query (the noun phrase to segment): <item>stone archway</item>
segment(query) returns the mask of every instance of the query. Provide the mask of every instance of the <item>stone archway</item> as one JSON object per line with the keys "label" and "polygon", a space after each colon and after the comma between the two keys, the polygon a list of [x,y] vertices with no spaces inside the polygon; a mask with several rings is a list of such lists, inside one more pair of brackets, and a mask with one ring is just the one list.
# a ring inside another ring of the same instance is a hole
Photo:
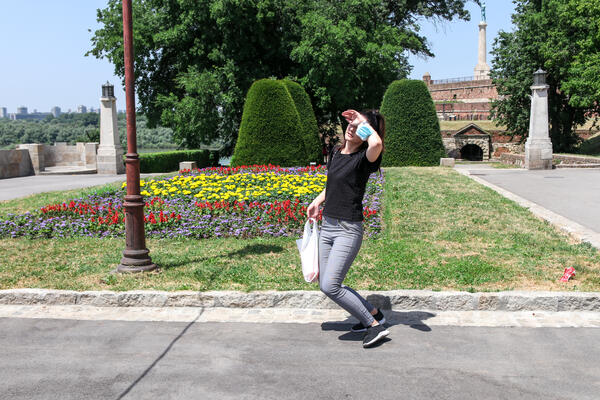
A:
{"label": "stone archway", "polygon": [[469,143],[463,146],[460,150],[460,158],[464,160],[473,161],[483,161],[483,155],[484,153],[482,148],[476,144]]}
{"label": "stone archway", "polygon": [[[457,131],[450,137],[444,137],[443,140],[446,152],[450,157],[482,161],[488,161],[491,153],[491,135],[475,124],[471,123]],[[468,147],[468,145],[474,145]]]}

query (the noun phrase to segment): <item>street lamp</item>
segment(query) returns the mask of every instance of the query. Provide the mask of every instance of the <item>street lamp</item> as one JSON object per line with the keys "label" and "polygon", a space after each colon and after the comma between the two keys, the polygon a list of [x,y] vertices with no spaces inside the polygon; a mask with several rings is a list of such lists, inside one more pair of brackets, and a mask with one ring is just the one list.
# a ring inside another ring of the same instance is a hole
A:
{"label": "street lamp", "polygon": [[140,168],[139,157],[137,153],[136,134],[136,126],[133,55],[132,20],[132,11],[131,0],[122,0],[123,18],[124,55],[125,77],[127,136],[127,152],[125,161],[127,182],[127,193],[124,198],[126,245],[121,262],[117,268],[117,272],[140,272],[153,270],[158,267],[152,262],[145,244],[144,216],[143,212],[144,202],[140,192]]}
{"label": "street lamp", "polygon": [[102,97],[107,98],[115,97],[114,96],[114,86],[107,81],[103,86],[102,84]]}
{"label": "street lamp", "polygon": [[544,71],[541,68],[534,72],[534,86],[542,86],[546,85],[546,72]]}

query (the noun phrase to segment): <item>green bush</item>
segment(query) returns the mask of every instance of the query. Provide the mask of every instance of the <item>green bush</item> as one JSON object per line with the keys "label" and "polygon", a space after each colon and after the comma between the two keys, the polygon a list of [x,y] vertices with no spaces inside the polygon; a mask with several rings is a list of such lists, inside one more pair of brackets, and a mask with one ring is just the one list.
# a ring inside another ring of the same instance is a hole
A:
{"label": "green bush", "polygon": [[589,155],[596,155],[596,156],[600,155],[600,134],[595,136],[591,137],[581,143],[578,147],[576,152],[580,154]]}
{"label": "green bush", "polygon": [[183,150],[181,151],[173,151],[153,153],[147,153],[139,154],[140,162],[140,172],[145,173],[157,173],[177,171],[179,170],[179,162],[186,161],[195,161],[198,167],[201,168],[217,165],[218,161],[218,155],[213,154],[217,152],[211,152],[207,150]]}
{"label": "green bush", "polygon": [[382,161],[382,166],[428,166],[439,165],[439,159],[446,156],[440,131],[439,123],[431,96],[424,82],[417,80],[405,80],[393,81],[386,91],[380,109],[381,114],[385,116],[386,124],[385,149]]}
{"label": "green bush", "polygon": [[322,157],[322,145],[319,135],[318,126],[314,111],[311,104],[309,96],[301,85],[289,79],[284,79],[283,81],[291,96],[298,112],[302,128],[302,135],[306,154],[305,165],[311,162],[315,162],[319,163]]}
{"label": "green bush", "polygon": [[259,164],[272,164],[284,166],[294,166],[305,165],[306,154],[304,144],[300,119],[292,98],[285,85],[280,81],[268,79],[262,79],[253,83],[248,92],[244,106],[240,129],[232,160],[232,166]]}

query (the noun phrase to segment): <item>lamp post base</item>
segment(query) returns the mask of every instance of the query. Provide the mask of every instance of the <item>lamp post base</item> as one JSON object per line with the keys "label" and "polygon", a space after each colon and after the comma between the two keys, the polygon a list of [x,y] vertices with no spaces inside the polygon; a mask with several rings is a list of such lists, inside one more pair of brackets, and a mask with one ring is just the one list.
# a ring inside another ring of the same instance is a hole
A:
{"label": "lamp post base", "polygon": [[120,263],[115,271],[119,273],[141,272],[145,272],[154,270],[158,268],[156,264],[153,263],[149,255],[149,249],[137,250],[127,250],[127,249],[123,251],[123,256]]}

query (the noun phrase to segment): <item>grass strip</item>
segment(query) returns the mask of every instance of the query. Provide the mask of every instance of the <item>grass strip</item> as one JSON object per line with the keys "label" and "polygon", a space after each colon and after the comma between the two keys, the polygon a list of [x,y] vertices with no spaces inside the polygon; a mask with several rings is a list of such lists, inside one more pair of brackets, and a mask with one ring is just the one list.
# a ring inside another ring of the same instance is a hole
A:
{"label": "grass strip", "polygon": [[[345,281],[350,287],[373,290],[416,289],[483,291],[510,290],[551,290],[600,291],[600,254],[588,244],[577,244],[557,231],[553,226],[535,217],[525,209],[449,168],[387,168],[384,201],[384,232],[377,240],[366,240]],[[125,245],[123,239],[70,238],[66,239],[0,239],[0,289],[32,287],[79,290],[244,290],[283,290],[318,289],[317,284],[307,284],[302,280],[298,254],[294,238],[220,239],[153,239],[146,242],[154,262],[161,266],[160,271],[143,274],[110,275],[118,263]],[[5,202],[0,209],[32,206],[41,201],[34,196],[26,200]],[[564,268],[571,266],[577,270],[576,279],[564,284],[557,282]],[[70,196],[71,192],[63,192],[62,201]]]}

